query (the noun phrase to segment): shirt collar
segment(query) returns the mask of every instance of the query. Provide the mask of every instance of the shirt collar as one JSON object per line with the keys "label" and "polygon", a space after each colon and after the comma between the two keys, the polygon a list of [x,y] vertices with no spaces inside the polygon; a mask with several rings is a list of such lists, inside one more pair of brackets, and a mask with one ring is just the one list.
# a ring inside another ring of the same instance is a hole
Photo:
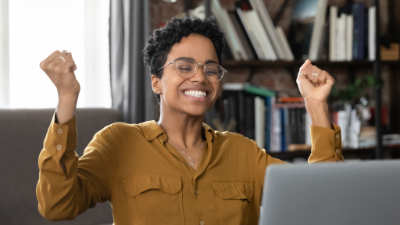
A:
{"label": "shirt collar", "polygon": [[[147,121],[139,124],[142,130],[147,141],[151,141],[158,137],[159,136],[165,133],[165,132],[162,128],[156,121],[152,120],[153,121]],[[213,129],[208,125],[204,123],[203,124],[203,129],[205,132],[205,136],[208,141],[213,141],[215,136],[215,133]]]}

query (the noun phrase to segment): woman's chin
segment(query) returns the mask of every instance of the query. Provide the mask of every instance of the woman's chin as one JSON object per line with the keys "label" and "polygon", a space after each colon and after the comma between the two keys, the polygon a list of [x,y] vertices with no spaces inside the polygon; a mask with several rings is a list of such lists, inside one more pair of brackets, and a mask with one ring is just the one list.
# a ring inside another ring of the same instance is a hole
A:
{"label": "woman's chin", "polygon": [[190,107],[192,108],[188,108],[184,110],[186,113],[192,116],[201,116],[205,115],[205,114],[208,110],[207,108],[201,107]]}

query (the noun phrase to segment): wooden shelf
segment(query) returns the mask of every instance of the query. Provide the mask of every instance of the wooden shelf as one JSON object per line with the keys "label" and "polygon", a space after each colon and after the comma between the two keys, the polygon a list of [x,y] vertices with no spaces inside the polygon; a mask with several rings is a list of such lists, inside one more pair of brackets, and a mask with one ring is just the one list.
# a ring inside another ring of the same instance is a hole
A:
{"label": "wooden shelf", "polygon": [[[245,61],[225,60],[227,61],[222,61],[221,66],[232,67],[261,67],[299,67],[305,62],[300,60],[292,61],[271,61],[255,60]],[[342,67],[357,67],[372,66],[374,62],[366,60],[355,60],[353,61],[343,61],[339,62],[325,61],[317,61],[313,62],[314,65],[319,66]],[[381,61],[382,65],[387,65],[400,66],[400,61]]]}
{"label": "wooden shelf", "polygon": [[[300,150],[296,151],[274,152],[268,152],[269,155],[275,158],[278,158],[282,160],[292,160],[295,158],[308,158],[311,152],[311,150]],[[368,159],[370,158],[372,159],[375,153],[376,149],[377,148],[365,148],[363,149],[343,149],[342,152],[346,160],[347,155],[348,156],[365,156],[360,158]],[[400,146],[387,146],[383,148],[384,152],[389,154],[395,157],[390,157],[393,158],[399,158],[400,156]]]}

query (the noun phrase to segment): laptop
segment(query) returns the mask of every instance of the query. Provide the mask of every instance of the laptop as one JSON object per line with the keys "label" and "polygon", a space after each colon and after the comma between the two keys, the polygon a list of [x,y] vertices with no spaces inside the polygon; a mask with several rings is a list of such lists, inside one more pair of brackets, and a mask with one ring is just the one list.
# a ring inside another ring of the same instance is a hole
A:
{"label": "laptop", "polygon": [[400,224],[400,160],[377,160],[346,163],[330,163],[283,165],[271,165],[266,169],[260,215],[259,225],[347,225],[355,225]]}

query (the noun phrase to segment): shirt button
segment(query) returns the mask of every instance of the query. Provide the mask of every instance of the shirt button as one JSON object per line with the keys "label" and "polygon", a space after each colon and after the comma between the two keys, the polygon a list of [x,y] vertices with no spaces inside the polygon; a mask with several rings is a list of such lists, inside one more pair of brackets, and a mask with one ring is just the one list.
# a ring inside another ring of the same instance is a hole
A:
{"label": "shirt button", "polygon": [[59,134],[62,134],[63,133],[63,129],[59,128],[58,131]]}
{"label": "shirt button", "polygon": [[200,225],[204,225],[204,222],[202,221],[200,221]]}
{"label": "shirt button", "polygon": [[336,149],[336,153],[340,153],[340,150],[338,149]]}
{"label": "shirt button", "polygon": [[199,190],[196,189],[195,192],[196,196],[197,195],[199,194]]}
{"label": "shirt button", "polygon": [[60,150],[62,149],[62,145],[58,144],[60,145],[57,145],[57,149]]}
{"label": "shirt button", "polygon": [[336,134],[336,139],[339,139],[339,134]]}

